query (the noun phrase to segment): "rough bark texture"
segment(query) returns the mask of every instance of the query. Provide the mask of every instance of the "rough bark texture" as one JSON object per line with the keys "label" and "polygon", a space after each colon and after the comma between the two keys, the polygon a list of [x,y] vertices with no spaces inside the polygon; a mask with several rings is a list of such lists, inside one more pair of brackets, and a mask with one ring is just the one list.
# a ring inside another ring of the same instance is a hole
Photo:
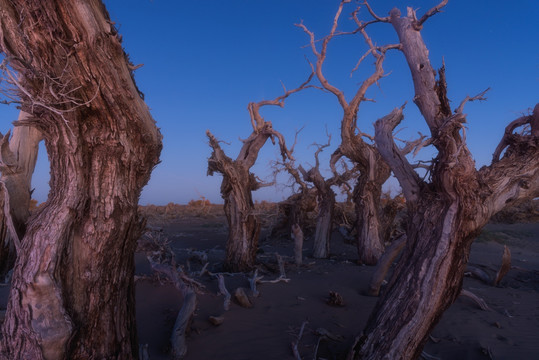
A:
{"label": "rough bark texture", "polygon": [[[449,108],[446,93],[445,74],[441,68],[437,82],[429,60],[427,51],[420,34],[421,25],[426,19],[417,20],[414,11],[409,8],[407,16],[401,18],[399,10],[393,9],[388,18],[378,18],[392,24],[398,35],[414,81],[415,93],[414,99],[430,129],[434,145],[438,151],[431,174],[432,181],[428,184],[422,181],[396,147],[391,137],[391,132],[402,119],[402,107],[376,122],[376,143],[385,159],[391,166],[403,189],[406,198],[409,215],[407,227],[407,242],[402,256],[387,287],[370,317],[363,336],[353,350],[355,358],[368,359],[413,359],[419,357],[430,332],[445,311],[461,292],[462,280],[472,241],[493,214],[518,200],[539,196],[539,140],[533,129],[534,115],[527,116],[523,122],[533,125],[531,133],[526,135],[512,135],[502,159],[477,171],[461,131],[465,118],[460,108],[453,114]],[[447,1],[444,1],[427,13],[427,17],[437,12]]]}
{"label": "rough bark texture", "polygon": [[269,138],[274,144],[277,137],[283,162],[293,158],[285,143],[284,138],[278,131],[274,130],[271,121],[265,121],[260,114],[260,108],[268,105],[284,107],[284,101],[292,94],[309,87],[309,83],[315,74],[311,73],[307,80],[298,87],[287,91],[282,95],[272,100],[264,100],[256,103],[252,102],[248,106],[253,130],[250,136],[245,140],[236,160],[229,158],[220,147],[219,142],[208,130],[206,133],[213,151],[211,156],[208,160],[208,175],[212,175],[216,172],[223,174],[223,180],[221,186],[221,195],[225,201],[224,208],[229,227],[225,265],[229,271],[249,271],[254,266],[261,224],[254,213],[254,205],[252,199],[251,192],[265,185],[258,181],[255,175],[250,173],[250,169],[255,163],[261,149]]}
{"label": "rough bark texture", "polygon": [[212,176],[214,172],[222,173],[221,195],[224,200],[224,209],[229,228],[229,233],[226,248],[225,268],[229,271],[248,271],[254,266],[261,224],[254,212],[254,205],[251,193],[258,188],[258,182],[254,176],[249,170],[254,163],[260,150],[271,134],[271,124],[265,130],[254,132],[245,143],[236,162],[227,156],[221,148],[217,139],[208,131],[207,133],[213,152],[208,162],[208,174]]}
{"label": "rough bark texture", "polygon": [[[382,174],[376,179],[370,180],[368,176],[363,171],[359,177],[353,193],[356,212],[356,226],[358,233],[358,241],[357,241],[359,261],[360,264],[375,265],[384,252],[384,230],[382,227],[382,208],[381,203],[382,185],[389,177],[390,173],[388,168],[384,168]],[[368,167],[375,168],[380,167],[375,163],[371,163]],[[382,166],[388,166],[384,162]]]}
{"label": "rough bark texture", "polygon": [[1,345],[2,357],[9,359],[132,359],[138,356],[134,310],[134,250],[143,226],[137,215],[137,205],[142,187],[147,183],[152,169],[157,164],[161,146],[161,136],[134,82],[130,63],[122,48],[119,36],[100,0],[43,2],[35,1],[14,2],[1,0],[1,47],[18,76],[10,78],[21,92],[22,110],[33,116],[27,123],[37,127],[43,134],[51,166],[50,191],[47,202],[29,222],[15,267]]}
{"label": "rough bark texture", "polygon": [[313,258],[327,258],[329,254],[332,228],[333,224],[333,216],[335,205],[335,194],[331,187],[334,178],[329,179],[326,181],[322,176],[319,170],[319,163],[317,153],[316,158],[316,166],[311,169],[307,172],[303,172],[305,180],[313,183],[316,189],[318,209],[318,212],[316,220],[316,226],[313,244]]}
{"label": "rough bark texture", "polygon": [[[0,222],[0,279],[4,279],[8,272],[13,268],[16,257],[16,247],[15,242],[20,242],[26,232],[26,223],[30,214],[29,210],[31,197],[31,181],[38,154],[39,143],[42,139],[42,133],[33,126],[14,126],[11,138],[9,133],[1,137],[0,144],[0,170],[2,174],[0,180],[3,184],[2,193],[2,199],[4,203],[0,208],[1,215]],[[20,112],[19,122],[23,122],[29,118],[28,113]],[[14,231],[10,232],[8,228],[8,222],[12,222]],[[6,203],[9,198],[9,204]]]}

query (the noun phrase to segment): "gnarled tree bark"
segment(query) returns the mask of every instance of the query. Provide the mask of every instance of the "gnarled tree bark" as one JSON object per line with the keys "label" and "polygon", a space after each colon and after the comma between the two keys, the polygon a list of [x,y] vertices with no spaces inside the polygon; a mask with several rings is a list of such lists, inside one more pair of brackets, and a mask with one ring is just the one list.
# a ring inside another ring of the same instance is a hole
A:
{"label": "gnarled tree bark", "polygon": [[430,184],[422,181],[394,144],[391,133],[403,118],[401,107],[378,121],[375,126],[377,146],[397,177],[403,189],[409,214],[406,246],[392,277],[371,315],[363,335],[354,349],[356,359],[413,359],[419,356],[430,332],[446,309],[452,304],[461,291],[463,276],[472,242],[492,215],[515,202],[539,195],[539,140],[536,127],[538,112],[520,119],[521,124],[531,124],[530,134],[515,134],[511,131],[502,141],[505,152],[503,158],[477,170],[462,133],[465,116],[462,112],[464,101],[454,113],[449,108],[443,67],[437,81],[428,57],[428,51],[420,35],[421,26],[428,18],[439,11],[448,1],[443,1],[418,20],[414,11],[410,8],[403,18],[397,9],[392,10],[389,17],[375,19],[392,24],[398,35],[414,81],[415,95],[414,100],[430,129],[433,143],[438,151],[432,170]]}
{"label": "gnarled tree bark", "polygon": [[[0,181],[3,185],[1,198],[5,205],[0,207],[0,279],[4,279],[14,265],[16,257],[16,243],[20,243],[26,231],[26,223],[30,215],[31,181],[37,159],[39,143],[42,139],[42,133],[35,127],[22,125],[29,117],[28,113],[20,112],[18,123],[14,128],[11,138],[9,132],[4,136],[0,136],[0,168],[1,176]],[[8,222],[12,222],[13,231],[8,231]]]}
{"label": "gnarled tree bark", "polygon": [[31,1],[17,2],[1,0],[1,49],[16,75],[8,71],[9,79],[20,92],[22,111],[32,115],[27,124],[37,127],[43,134],[51,167],[49,199],[28,224],[14,270],[11,291],[0,346],[3,359],[134,359],[138,353],[134,310],[134,250],[144,225],[138,218],[137,205],[142,187],[147,183],[152,169],[157,164],[161,148],[161,136],[134,82],[131,64],[122,48],[120,38],[100,0],[74,1],[59,0],[52,2]]}
{"label": "gnarled tree bark", "polygon": [[295,89],[287,91],[282,95],[273,100],[267,100],[256,103],[251,103],[247,106],[250,113],[253,131],[249,137],[243,141],[243,145],[237,158],[233,160],[226,155],[220,146],[218,141],[208,130],[206,133],[213,151],[211,156],[208,160],[208,175],[212,175],[216,172],[222,173],[221,195],[224,200],[224,208],[229,227],[229,232],[226,249],[225,268],[231,271],[250,271],[255,263],[258,246],[258,239],[261,225],[257,217],[254,213],[254,205],[251,193],[264,185],[258,180],[254,174],[250,173],[250,169],[256,162],[259,152],[269,138],[274,143],[277,137],[283,160],[293,157],[287,148],[283,137],[278,131],[274,130],[271,122],[264,120],[259,111],[262,106],[271,105],[283,107],[285,99],[290,95],[307,87],[314,74],[310,75],[308,80]]}

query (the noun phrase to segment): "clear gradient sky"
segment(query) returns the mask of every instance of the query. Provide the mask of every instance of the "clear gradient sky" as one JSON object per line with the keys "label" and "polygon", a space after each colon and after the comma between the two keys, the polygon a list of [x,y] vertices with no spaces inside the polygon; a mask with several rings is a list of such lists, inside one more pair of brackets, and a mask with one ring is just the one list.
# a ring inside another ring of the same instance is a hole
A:
{"label": "clear gradient sky", "polygon": [[[248,102],[274,98],[282,94],[282,84],[293,89],[306,79],[310,71],[304,56],[312,59],[307,36],[293,24],[301,21],[320,38],[329,32],[339,0],[105,0],[106,5],[124,40],[123,44],[134,64],[145,64],[136,73],[136,80],[164,137],[161,159],[142,195],[141,204],[185,203],[204,196],[214,202],[222,202],[219,192],[221,176],[206,177],[207,159],[211,153],[205,134],[206,128],[230,146],[223,145],[227,155],[236,158],[240,145],[239,138],[246,138],[252,131],[247,106]],[[499,0],[450,0],[443,12],[428,20],[422,32],[434,66],[439,67],[445,58],[449,94],[454,109],[466,95],[474,95],[489,87],[488,101],[468,104],[464,110],[468,115],[467,140],[479,168],[488,163],[506,125],[539,102],[539,0],[517,0],[511,3]],[[328,169],[327,158],[339,142],[339,128],[342,112],[334,96],[314,88],[288,97],[284,108],[262,108],[262,115],[292,143],[295,131],[303,126],[296,148],[297,161],[307,166],[314,163],[312,142],[326,143],[325,128],[332,134],[332,145],[322,158],[321,169]],[[399,138],[410,139],[419,131],[429,133],[413,102],[413,86],[403,55],[395,50],[387,56],[384,68],[389,75],[367,94],[377,102],[361,104],[359,122],[362,131],[372,133],[372,122],[408,101]],[[324,70],[328,80],[351,96],[372,70],[373,58],[368,58],[350,78],[350,71],[367,48],[363,38],[358,35],[337,38],[331,43]],[[407,5],[417,9],[420,16],[440,1],[436,0],[371,0],[371,6],[383,17],[396,5],[404,13]],[[35,197],[42,202],[47,198],[48,165],[43,147],[34,177]],[[269,178],[271,160],[277,158],[278,149],[268,142],[253,170],[261,178]],[[390,24],[373,24],[367,30],[374,42],[380,45],[396,41],[396,36]],[[288,195],[283,185],[255,192],[255,199],[279,201]],[[17,116],[16,109],[5,107],[0,110],[0,132],[5,133]],[[355,25],[348,17],[358,3],[354,1],[345,7],[339,28],[348,31]],[[360,16],[369,14],[363,9]]]}

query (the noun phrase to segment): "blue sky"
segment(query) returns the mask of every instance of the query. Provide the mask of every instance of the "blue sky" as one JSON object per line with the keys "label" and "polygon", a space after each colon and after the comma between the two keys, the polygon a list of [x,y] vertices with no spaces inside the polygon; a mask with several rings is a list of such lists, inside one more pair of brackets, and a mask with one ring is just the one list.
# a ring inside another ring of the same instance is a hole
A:
{"label": "blue sky", "polygon": [[[142,195],[141,203],[165,204],[169,202],[184,203],[204,196],[214,202],[222,202],[219,193],[221,176],[206,177],[207,158],[212,154],[204,132],[209,128],[219,139],[231,143],[224,148],[229,156],[235,158],[240,146],[239,138],[246,138],[252,130],[246,106],[249,102],[275,98],[282,94],[282,83],[288,88],[294,88],[306,79],[310,71],[304,56],[313,59],[306,35],[293,24],[302,21],[319,38],[328,33],[339,0],[208,0],[204,1],[138,0],[106,0],[106,5],[124,40],[123,44],[135,64],[145,64],[136,73],[136,80],[165,138],[161,161]],[[454,109],[466,95],[474,95],[489,87],[488,101],[468,104],[464,110],[468,115],[467,139],[478,166],[488,164],[506,124],[539,101],[539,1],[521,0],[511,3],[494,0],[450,0],[444,11],[427,21],[422,32],[434,66],[439,67],[445,58],[449,94]],[[292,143],[296,129],[306,126],[299,136],[296,152],[297,161],[307,166],[313,164],[314,142],[326,143],[325,128],[333,135],[331,148],[322,157],[321,169],[328,169],[327,157],[339,142],[339,128],[342,112],[334,96],[315,89],[310,89],[288,97],[284,108],[262,108],[262,115]],[[360,108],[359,123],[362,131],[372,133],[372,122],[408,101],[399,138],[410,139],[419,131],[428,132],[412,101],[413,87],[404,57],[396,51],[387,56],[384,68],[389,75],[380,81],[380,86],[371,88],[369,95],[377,103],[363,103]],[[372,58],[366,60],[351,78],[350,71],[367,48],[360,35],[336,38],[330,45],[325,70],[328,80],[351,96],[361,82],[372,70]],[[383,16],[396,5],[404,12],[407,5],[417,9],[420,16],[439,1],[371,0],[373,9]],[[35,196],[40,202],[47,199],[48,166],[43,147],[34,178]],[[269,178],[271,160],[277,158],[278,149],[268,142],[253,170],[261,178]],[[373,24],[367,30],[376,44],[396,42],[396,36],[390,24]],[[287,196],[286,178],[282,178],[282,184],[275,188],[268,188],[255,193],[255,198],[278,201]],[[0,113],[0,131],[5,133],[16,116],[16,110],[4,107]],[[354,28],[348,16],[357,4],[353,1],[345,7],[339,28],[344,30]],[[368,17],[365,9],[360,13]]]}

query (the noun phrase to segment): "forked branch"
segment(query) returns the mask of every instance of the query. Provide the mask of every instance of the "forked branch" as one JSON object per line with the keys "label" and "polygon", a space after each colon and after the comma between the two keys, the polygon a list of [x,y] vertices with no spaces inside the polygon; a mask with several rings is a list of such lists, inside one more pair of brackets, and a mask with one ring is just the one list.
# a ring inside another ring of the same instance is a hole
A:
{"label": "forked branch", "polygon": [[299,87],[291,90],[287,90],[284,88],[285,91],[284,94],[272,100],[264,100],[257,102],[253,102],[249,103],[247,107],[250,115],[252,125],[255,132],[259,132],[263,127],[265,123],[264,118],[260,114],[260,108],[264,106],[271,105],[275,106],[284,107],[284,102],[290,95],[305,89],[313,86],[309,84],[313,77],[315,72],[312,63],[309,62],[312,71],[306,81],[302,83]]}
{"label": "forked branch", "polygon": [[402,188],[407,201],[411,203],[415,203],[418,197],[420,186],[420,180],[418,175],[411,166],[402,152],[397,147],[393,139],[392,133],[395,128],[403,119],[403,107],[395,109],[389,114],[380,119],[375,122],[375,134],[376,146],[384,159],[390,166],[398,180]]}
{"label": "forked branch", "polygon": [[415,26],[416,30],[421,30],[423,23],[429,18],[437,13],[439,13],[444,6],[448,4],[448,0],[444,0],[441,2],[436,6],[432,8],[428,11],[418,20],[414,23],[414,28]]}
{"label": "forked branch", "polygon": [[455,113],[462,113],[465,105],[468,101],[475,101],[480,100],[478,101],[483,101],[487,100],[487,98],[483,96],[490,90],[490,87],[480,93],[472,97],[468,96],[462,101],[457,109],[455,109]]}
{"label": "forked branch", "polygon": [[530,124],[531,128],[531,136],[536,138],[539,137],[539,103],[537,103],[531,115],[524,116],[520,117],[509,124],[506,128],[504,134],[493,155],[492,163],[494,163],[500,160],[500,156],[506,147],[513,143],[518,135],[514,134],[515,129],[524,125]]}

